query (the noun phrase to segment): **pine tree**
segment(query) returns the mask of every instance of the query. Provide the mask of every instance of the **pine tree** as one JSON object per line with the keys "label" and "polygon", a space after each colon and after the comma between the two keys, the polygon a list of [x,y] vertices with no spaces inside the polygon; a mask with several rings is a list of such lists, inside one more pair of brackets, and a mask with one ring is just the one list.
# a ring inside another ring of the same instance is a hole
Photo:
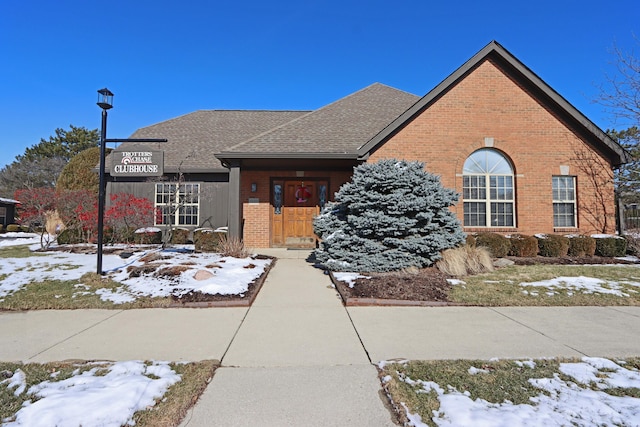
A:
{"label": "pine tree", "polygon": [[330,270],[368,272],[395,271],[410,267],[422,268],[430,265],[440,258],[441,251],[464,243],[465,236],[456,217],[448,208],[456,202],[458,197],[455,192],[442,186],[438,177],[425,171],[423,163],[388,159],[372,164],[364,164],[356,167],[351,181],[343,185],[335,196],[335,202],[327,205],[323,213],[314,220],[314,231],[321,239],[320,248],[315,251],[316,259]]}

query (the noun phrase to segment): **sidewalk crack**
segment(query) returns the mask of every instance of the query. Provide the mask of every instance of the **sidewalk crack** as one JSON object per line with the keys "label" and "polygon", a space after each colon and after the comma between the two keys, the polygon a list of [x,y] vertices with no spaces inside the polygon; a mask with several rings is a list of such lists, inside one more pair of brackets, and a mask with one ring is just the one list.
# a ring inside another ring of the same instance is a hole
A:
{"label": "sidewalk crack", "polygon": [[48,347],[38,352],[27,359],[27,360],[31,360],[40,355],[65,342],[66,342],[75,337],[107,321],[124,312],[124,310],[120,310],[111,315],[69,336],[60,341],[55,343]]}
{"label": "sidewalk crack", "polygon": [[561,342],[530,326],[499,311],[492,307],[486,307],[487,309],[508,319],[532,331],[552,341],[570,349],[575,351],[580,354],[584,356],[589,356],[589,355],[578,349],[565,343]]}

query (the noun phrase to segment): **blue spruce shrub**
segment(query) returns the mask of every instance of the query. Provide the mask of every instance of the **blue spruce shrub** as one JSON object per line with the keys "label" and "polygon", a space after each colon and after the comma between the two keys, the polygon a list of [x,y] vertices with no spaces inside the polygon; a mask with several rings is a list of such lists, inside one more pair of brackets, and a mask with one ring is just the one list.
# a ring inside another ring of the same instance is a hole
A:
{"label": "blue spruce shrub", "polygon": [[356,167],[351,181],[343,185],[335,196],[335,202],[327,204],[323,211],[314,221],[314,231],[321,239],[320,246],[315,252],[316,259],[330,270],[337,271],[372,272],[396,271],[409,267],[427,267],[439,259],[442,251],[465,243],[465,236],[458,220],[449,209],[459,198],[455,192],[442,186],[438,177],[425,171],[423,163],[388,159],[372,164],[364,164]]}

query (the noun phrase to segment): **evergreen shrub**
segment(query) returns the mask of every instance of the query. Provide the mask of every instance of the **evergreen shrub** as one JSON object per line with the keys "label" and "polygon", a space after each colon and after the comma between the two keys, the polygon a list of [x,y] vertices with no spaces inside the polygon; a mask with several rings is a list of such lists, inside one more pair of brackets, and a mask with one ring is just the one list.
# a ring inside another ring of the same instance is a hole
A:
{"label": "evergreen shrub", "polygon": [[171,239],[171,243],[174,244],[186,244],[190,243],[189,234],[190,236],[190,230],[183,228],[175,228],[173,231]]}
{"label": "evergreen shrub", "polygon": [[5,232],[4,227],[4,225],[2,224],[0,224],[0,233],[4,233]]}
{"label": "evergreen shrub", "polygon": [[7,232],[20,232],[21,230],[21,226],[17,224],[8,224],[7,227]]}
{"label": "evergreen shrub", "polygon": [[536,238],[532,236],[528,235],[520,234],[514,234],[510,236],[509,241],[510,244],[509,255],[519,257],[533,257],[537,256],[538,250],[538,242]]}
{"label": "evergreen shrub", "polygon": [[320,237],[320,247],[314,251],[316,259],[328,269],[338,271],[371,272],[396,271],[411,267],[421,268],[431,265],[440,258],[442,251],[464,243],[465,237],[459,222],[449,209],[459,198],[454,191],[443,187],[438,177],[425,171],[423,163],[387,159],[374,163],[365,163],[355,168],[351,181],[343,185],[335,195],[335,202],[327,204],[323,211],[314,221],[314,233]]}
{"label": "evergreen shrub", "polygon": [[636,256],[640,256],[640,238],[636,235],[629,234],[625,234],[624,237],[627,243],[627,252],[632,255]]}
{"label": "evergreen shrub", "polygon": [[539,253],[542,257],[563,257],[567,256],[569,250],[570,240],[565,236],[554,234],[547,235],[541,236],[537,239]]}
{"label": "evergreen shrub", "polygon": [[194,249],[199,252],[219,252],[220,250],[221,241],[226,238],[226,233],[222,232],[218,232],[208,229],[201,229],[194,232]]}
{"label": "evergreen shrub", "polygon": [[57,235],[57,240],[58,244],[66,245],[69,244],[77,244],[85,242],[82,231],[77,229],[70,228],[66,228]]}
{"label": "evergreen shrub", "polygon": [[595,254],[596,247],[596,243],[595,239],[589,236],[583,235],[569,237],[569,246],[568,255],[572,257],[583,257],[587,256],[589,257]]}
{"label": "evergreen shrub", "polygon": [[501,258],[507,256],[511,248],[511,244],[508,238],[504,236],[497,233],[485,232],[476,234],[476,245],[486,247],[488,248],[493,257],[497,258]]}
{"label": "evergreen shrub", "polygon": [[139,244],[158,244],[162,243],[162,231],[158,229],[140,229],[136,231],[134,237],[134,243]]}
{"label": "evergreen shrub", "polygon": [[610,236],[612,237],[601,237],[595,238],[596,245],[595,254],[604,257],[613,257],[624,256],[626,253],[626,246],[627,244],[625,238]]}
{"label": "evergreen shrub", "polygon": [[[99,175],[94,170],[100,161],[100,147],[92,147],[82,151],[74,156],[63,168],[56,182],[56,189],[58,192],[80,190],[89,190],[91,194],[98,195],[99,185]],[[106,155],[112,150],[107,148]]]}
{"label": "evergreen shrub", "polygon": [[[194,245],[198,245],[198,241],[201,236],[206,233],[208,234],[209,233],[213,232],[213,229],[209,228],[198,228],[193,231],[193,241]],[[197,246],[196,249],[197,251]]]}

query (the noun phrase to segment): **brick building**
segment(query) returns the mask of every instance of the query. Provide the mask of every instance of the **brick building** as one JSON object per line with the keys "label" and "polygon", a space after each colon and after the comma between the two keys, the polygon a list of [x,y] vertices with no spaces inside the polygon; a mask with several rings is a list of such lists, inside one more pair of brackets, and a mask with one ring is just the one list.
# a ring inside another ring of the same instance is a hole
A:
{"label": "brick building", "polygon": [[[428,171],[439,175],[444,185],[454,189],[462,196],[454,209],[466,232],[493,231],[504,233],[575,233],[614,232],[615,228],[615,202],[611,174],[614,168],[628,161],[628,153],[497,42],[490,43],[422,98],[378,83],[314,111],[200,111],[138,130],[132,138],[168,138],[168,144],[122,145],[110,156],[113,160],[107,162],[108,192],[128,192],[154,200],[158,208],[175,217],[172,222],[186,226],[228,226],[231,234],[241,236],[249,247],[310,247],[316,245],[311,223],[314,216],[350,176],[355,165],[387,158],[423,161]],[[161,151],[163,155],[163,179],[118,175],[112,171],[124,152],[142,152]],[[174,213],[167,209],[169,194],[179,186],[180,209]]]}

